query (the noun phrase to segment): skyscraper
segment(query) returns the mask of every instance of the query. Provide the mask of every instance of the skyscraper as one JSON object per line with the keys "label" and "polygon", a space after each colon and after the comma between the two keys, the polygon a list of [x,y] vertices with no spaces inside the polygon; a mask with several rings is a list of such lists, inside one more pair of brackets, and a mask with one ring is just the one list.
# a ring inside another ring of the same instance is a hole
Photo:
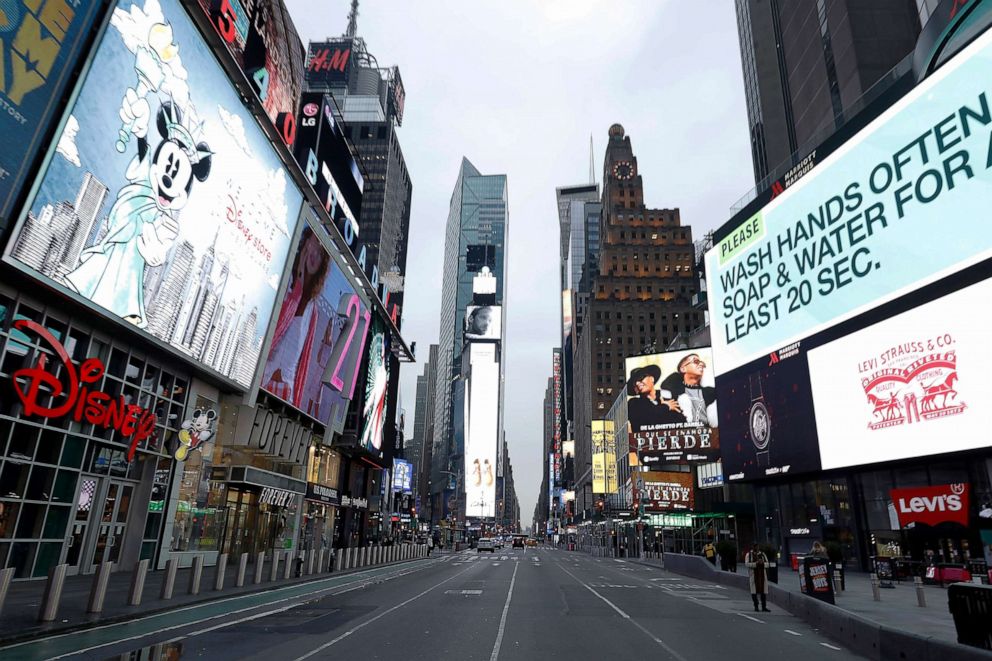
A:
{"label": "skyscraper", "polygon": [[858,100],[914,49],[929,0],[769,0],[735,0],[755,180],[760,186],[763,179],[774,173],[778,176],[845,122],[858,108]]}
{"label": "skyscraper", "polygon": [[494,278],[495,291],[492,295],[493,305],[502,305],[506,288],[505,269],[508,214],[506,175],[482,175],[467,159],[463,158],[450,202],[445,237],[438,355],[435,368],[436,381],[431,488],[434,501],[434,515],[444,517],[450,510],[448,496],[443,493],[451,484],[451,473],[464,478],[460,459],[464,448],[459,446],[454,423],[454,404],[455,386],[461,377],[465,314],[473,298],[473,279],[484,268],[488,268]]}
{"label": "skyscraper", "polygon": [[[603,170],[602,211],[598,257],[586,318],[576,339],[573,367],[575,466],[591,465],[591,421],[605,418],[612,404],[625,387],[625,357],[662,350],[681,334],[688,333],[703,323],[703,313],[692,306],[692,297],[698,290],[691,228],[681,225],[679,209],[652,209],[645,206],[643,183],[629,137],[620,124],[610,126]],[[580,471],[576,485],[577,511],[591,508],[591,473]]]}
{"label": "skyscraper", "polygon": [[[435,365],[438,353],[438,344],[431,344],[429,350],[428,359],[424,365],[422,374],[418,376],[416,396],[416,407],[413,445],[417,448],[407,455],[414,464],[414,471],[415,490],[420,499],[421,504],[419,512],[423,515],[428,514],[429,489],[432,458],[436,381]],[[410,457],[416,455],[415,461]]]}

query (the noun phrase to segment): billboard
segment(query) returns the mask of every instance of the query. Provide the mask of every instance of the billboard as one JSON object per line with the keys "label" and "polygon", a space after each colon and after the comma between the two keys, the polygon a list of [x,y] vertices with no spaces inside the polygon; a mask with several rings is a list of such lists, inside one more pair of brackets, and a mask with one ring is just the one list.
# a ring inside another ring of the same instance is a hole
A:
{"label": "billboard", "polygon": [[467,377],[463,376],[465,384],[464,406],[465,444],[464,452],[465,472],[466,516],[479,517],[495,517],[497,458],[499,431],[500,368],[495,345],[487,343],[473,343],[468,346],[469,356],[469,367]]}
{"label": "billboard", "polygon": [[562,483],[562,435],[563,419],[562,404],[563,400],[562,393],[562,354],[561,349],[555,348],[553,352],[553,381],[552,394],[553,398],[552,409],[552,446],[554,454],[553,468],[554,475],[553,484],[559,487]]}
{"label": "billboard", "polygon": [[407,460],[393,458],[393,478],[392,491],[399,492],[406,494],[412,493],[413,470],[413,464]]}
{"label": "billboard", "polygon": [[645,512],[662,512],[692,510],[694,506],[694,491],[692,474],[688,472],[675,472],[652,471],[637,473],[638,495]]}
{"label": "billboard", "polygon": [[808,356],[822,468],[828,469],[986,447],[990,445],[985,412],[992,409],[992,390],[987,385],[988,375],[992,373],[992,354],[988,346],[988,329],[992,318],[986,310],[992,293],[992,281],[985,280],[890,318],[809,351]]}
{"label": "billboard", "polygon": [[592,446],[592,489],[595,494],[609,494],[616,493],[618,489],[616,446],[613,420],[591,420]]}
{"label": "billboard", "polygon": [[310,42],[308,49],[306,71],[306,80],[309,86],[333,85],[346,85],[350,77],[351,71],[354,65],[353,50],[353,41],[349,38],[320,42]]}
{"label": "billboard", "polygon": [[714,461],[719,457],[719,426],[711,353],[708,347],[627,358],[625,362],[627,378],[627,409],[630,432],[630,449],[639,453],[643,465]]}
{"label": "billboard", "polygon": [[386,325],[378,316],[374,316],[371,337],[369,345],[364,403],[362,415],[362,429],[360,441],[361,447],[373,454],[381,457],[383,440],[387,418],[386,414],[387,402],[387,389],[390,377],[389,357],[390,349],[390,335]]}
{"label": "billboard", "polygon": [[282,0],[198,0],[201,7],[211,18],[211,23],[248,80],[270,119],[287,145],[293,145],[296,129],[296,107],[302,87],[304,63],[304,49],[289,12]]}
{"label": "billboard", "polygon": [[390,70],[389,79],[390,90],[388,100],[390,114],[395,116],[397,125],[402,125],[403,115],[405,107],[405,89],[398,66],[394,66]]}
{"label": "billboard", "polygon": [[501,340],[501,306],[467,306],[464,328],[465,340]]}
{"label": "billboard", "polygon": [[[731,440],[722,444],[721,455],[725,479],[730,482],[820,470],[820,466],[815,429],[812,423],[814,412],[806,355],[800,344],[776,353],[772,361],[767,356],[728,376],[721,376],[718,389],[720,400],[720,422],[724,437]],[[838,409],[835,414],[847,414]]]}
{"label": "billboard", "polygon": [[177,0],[120,1],[58,141],[58,147],[8,245],[6,260],[87,302],[112,317],[152,335],[184,355],[248,388],[252,382],[300,210],[301,198],[272,147]]}
{"label": "billboard", "polygon": [[916,523],[933,526],[946,522],[953,522],[967,527],[969,516],[969,485],[965,483],[894,489],[890,489],[890,497],[894,507],[899,525],[904,528]]}
{"label": "billboard", "polygon": [[333,257],[334,249],[327,244],[324,232],[312,228],[317,221],[314,212],[308,208],[304,215],[312,219],[305,223],[289,273],[289,279],[277,316],[268,357],[263,368],[261,385],[263,389],[317,420],[333,431],[341,432],[349,403],[354,396],[371,321],[371,313]]}
{"label": "billboard", "polygon": [[714,488],[724,486],[724,479],[722,463],[718,461],[712,463],[702,464],[697,467],[697,484],[700,489]]}
{"label": "billboard", "polygon": [[985,82],[992,68],[992,31],[988,31],[825,159],[799,181],[719,240],[706,256],[714,356],[723,373],[992,256],[992,238],[983,221],[988,207],[992,173],[988,165],[990,111]]}
{"label": "billboard", "polygon": [[63,106],[59,101],[70,81],[74,69],[82,58],[85,45],[106,8],[102,2],[66,3],[9,0],[0,7],[0,82],[0,133],[3,137],[3,147],[0,151],[0,230],[4,229],[22,186],[38,153],[46,143],[52,123],[61,113]]}

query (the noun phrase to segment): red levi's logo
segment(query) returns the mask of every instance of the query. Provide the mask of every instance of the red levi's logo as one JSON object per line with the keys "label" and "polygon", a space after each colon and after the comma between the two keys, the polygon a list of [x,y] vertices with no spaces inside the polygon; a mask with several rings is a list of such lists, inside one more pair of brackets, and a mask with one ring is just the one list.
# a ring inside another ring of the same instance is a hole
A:
{"label": "red levi's logo", "polygon": [[889,493],[896,510],[900,526],[904,527],[911,523],[934,525],[945,522],[955,522],[966,526],[968,522],[968,484],[959,483],[927,487],[892,489]]}

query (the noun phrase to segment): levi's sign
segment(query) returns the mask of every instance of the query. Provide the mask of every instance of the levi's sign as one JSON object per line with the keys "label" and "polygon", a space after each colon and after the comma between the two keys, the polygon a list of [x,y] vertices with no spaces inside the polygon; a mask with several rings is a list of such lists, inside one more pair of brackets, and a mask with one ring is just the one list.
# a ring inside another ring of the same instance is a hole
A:
{"label": "levi's sign", "polygon": [[890,495],[896,510],[900,526],[905,527],[911,523],[934,525],[945,522],[951,522],[968,525],[968,484],[959,483],[927,487],[892,489]]}
{"label": "levi's sign", "polygon": [[954,272],[992,256],[992,237],[985,222],[992,191],[992,33],[988,31],[789,188],[719,241],[706,255],[714,361],[724,373],[788,344],[814,334]]}

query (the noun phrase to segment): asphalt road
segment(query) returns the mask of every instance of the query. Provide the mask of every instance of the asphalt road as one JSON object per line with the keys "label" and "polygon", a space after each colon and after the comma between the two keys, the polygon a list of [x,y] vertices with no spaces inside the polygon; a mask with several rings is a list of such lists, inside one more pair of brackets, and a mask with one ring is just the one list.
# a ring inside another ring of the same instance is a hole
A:
{"label": "asphalt road", "polygon": [[465,552],[314,584],[302,593],[273,591],[257,602],[221,601],[208,610],[190,608],[168,614],[171,619],[116,625],[0,650],[3,660],[51,658],[110,659],[143,648],[142,659],[174,658],[295,660],[331,659],[502,661],[560,658],[576,660],[642,658],[680,660],[850,659],[854,655],[779,608],[770,613],[755,613],[748,594],[628,561],[598,558],[552,549],[503,550],[492,553]]}

